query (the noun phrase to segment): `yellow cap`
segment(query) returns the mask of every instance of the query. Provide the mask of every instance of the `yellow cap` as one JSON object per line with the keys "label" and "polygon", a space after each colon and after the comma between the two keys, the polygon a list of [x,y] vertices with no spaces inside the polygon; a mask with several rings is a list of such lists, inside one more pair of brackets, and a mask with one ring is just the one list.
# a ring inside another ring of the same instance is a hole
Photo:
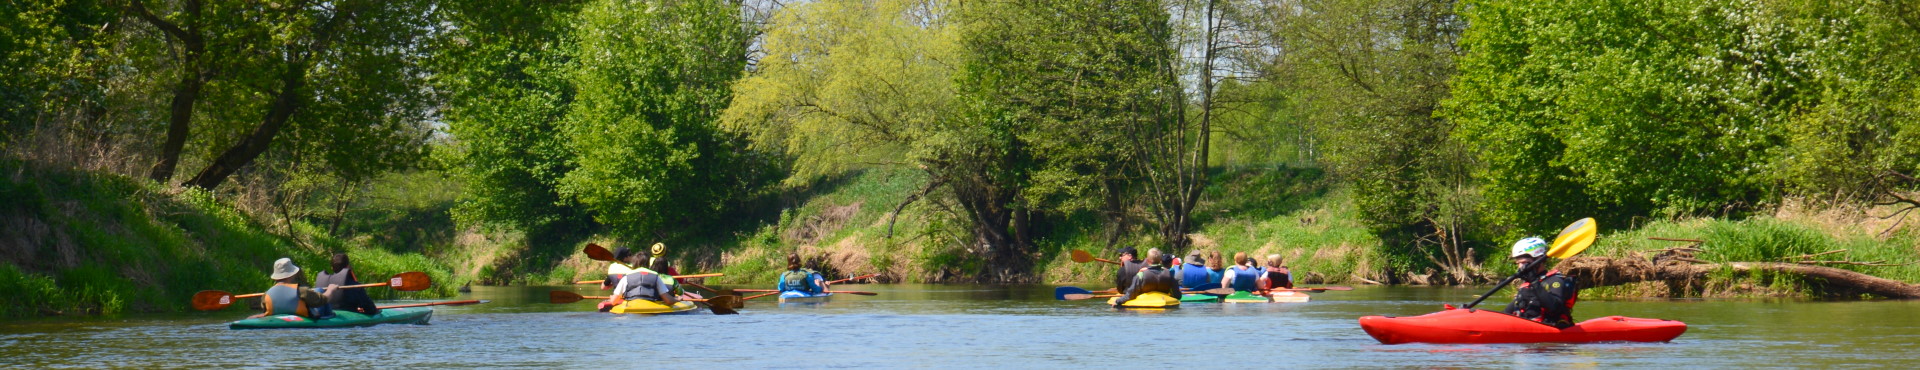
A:
{"label": "yellow cap", "polygon": [[663,243],[656,243],[651,246],[650,250],[652,256],[657,257],[663,256],[665,252],[665,247]]}

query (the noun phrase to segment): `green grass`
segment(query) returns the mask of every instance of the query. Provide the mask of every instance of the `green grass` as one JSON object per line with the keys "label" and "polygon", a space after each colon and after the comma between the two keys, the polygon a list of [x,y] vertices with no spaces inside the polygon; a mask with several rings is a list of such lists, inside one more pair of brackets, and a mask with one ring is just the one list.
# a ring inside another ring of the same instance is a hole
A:
{"label": "green grass", "polygon": [[37,231],[10,242],[13,254],[0,261],[0,296],[0,316],[14,317],[44,314],[108,314],[186,310],[189,296],[204,289],[250,292],[271,284],[266,277],[273,259],[291,257],[310,274],[324,269],[330,253],[343,250],[353,258],[359,275],[372,281],[402,271],[425,271],[436,281],[432,290],[403,296],[450,296],[460,283],[445,266],[418,254],[397,254],[375,246],[333,240],[311,225],[295,223],[294,237],[279,235],[206,192],[170,189],[151,182],[118,176],[28,167],[19,161],[0,160],[0,187],[0,212]]}

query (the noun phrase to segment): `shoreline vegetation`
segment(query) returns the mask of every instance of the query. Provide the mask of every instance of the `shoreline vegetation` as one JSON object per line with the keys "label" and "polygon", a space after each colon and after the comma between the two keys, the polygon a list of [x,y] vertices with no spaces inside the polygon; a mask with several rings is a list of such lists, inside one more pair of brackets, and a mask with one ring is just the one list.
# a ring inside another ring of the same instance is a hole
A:
{"label": "shoreline vegetation", "polygon": [[333,251],[351,253],[363,276],[422,270],[434,277],[434,289],[404,297],[445,297],[468,285],[557,284],[597,277],[607,266],[580,253],[587,243],[634,247],[662,243],[680,271],[725,273],[715,284],[768,284],[791,251],[831,278],[874,273],[882,283],[1101,284],[1113,267],[1071,262],[1071,250],[1108,257],[1121,247],[1281,256],[1304,283],[1476,286],[1509,276],[1508,245],[1586,217],[1597,220],[1600,240],[1563,267],[1594,287],[1586,297],[1768,297],[1868,299],[1920,296],[1920,103],[1920,7],[1888,0],[1787,1],[1673,0],[1651,5],[1592,0],[1370,0],[1307,2],[1272,0],[827,0],[791,2],[580,0],[347,0],[317,8],[228,0],[72,1],[0,3],[0,134],[0,317],[177,311],[194,290],[263,287],[268,262],[286,256],[313,270]]}

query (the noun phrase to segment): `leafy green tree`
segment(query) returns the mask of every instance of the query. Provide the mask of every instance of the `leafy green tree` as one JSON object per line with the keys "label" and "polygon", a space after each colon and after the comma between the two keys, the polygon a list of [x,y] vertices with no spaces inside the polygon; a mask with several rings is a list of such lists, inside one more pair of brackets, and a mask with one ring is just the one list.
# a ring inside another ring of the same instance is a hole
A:
{"label": "leafy green tree", "polygon": [[434,86],[445,94],[448,104],[441,112],[453,138],[452,150],[459,163],[455,168],[464,181],[462,200],[454,210],[455,218],[464,224],[524,231],[538,240],[561,232],[577,232],[595,227],[587,211],[558,192],[560,179],[573,169],[573,152],[561,131],[561,124],[575,98],[575,90],[567,74],[573,64],[571,39],[577,14],[586,1],[565,2],[472,0],[442,2],[445,17],[454,27],[436,38],[440,53],[435,63]]}
{"label": "leafy green tree", "polygon": [[578,91],[562,129],[577,166],[561,179],[559,190],[591,211],[597,221],[627,235],[669,234],[714,218],[728,199],[747,192],[756,176],[741,138],[720,130],[717,119],[732,97],[731,84],[744,73],[749,32],[736,3],[700,0],[636,4],[626,0],[605,0],[588,4],[581,12],[575,35],[574,70],[568,78]]}

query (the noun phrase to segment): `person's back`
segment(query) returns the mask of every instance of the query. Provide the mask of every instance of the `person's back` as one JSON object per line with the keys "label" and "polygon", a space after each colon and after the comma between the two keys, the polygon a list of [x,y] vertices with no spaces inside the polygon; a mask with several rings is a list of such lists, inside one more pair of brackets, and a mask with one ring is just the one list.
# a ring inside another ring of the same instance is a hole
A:
{"label": "person's back", "polygon": [[1175,298],[1181,297],[1181,293],[1174,275],[1164,267],[1164,262],[1170,262],[1171,258],[1153,253],[1149,253],[1149,261],[1159,258],[1162,263],[1150,264],[1138,272],[1128,288],[1123,289],[1124,296],[1117,302],[1125,302],[1147,293],[1157,292],[1166,294]]}
{"label": "person's back", "polygon": [[821,293],[821,289],[815,283],[819,275],[814,270],[803,268],[783,272],[776,286],[776,289],[783,292],[790,291],[798,291],[810,294],[817,294]]}
{"label": "person's back", "polygon": [[1251,292],[1259,289],[1258,283],[1260,276],[1257,270],[1248,266],[1242,265],[1237,265],[1230,268],[1228,272],[1231,277],[1226,280],[1230,282],[1230,287],[1236,291]]}
{"label": "person's back", "polygon": [[275,279],[275,284],[265,291],[262,298],[264,313],[252,317],[261,317],[271,315],[293,315],[314,319],[326,319],[334,316],[328,301],[329,297],[299,283],[301,281],[297,266],[293,266],[290,259],[283,258],[275,262],[275,271],[271,277]]}
{"label": "person's back", "polygon": [[1188,263],[1181,265],[1178,275],[1179,285],[1185,289],[1195,289],[1213,282],[1210,276],[1211,274],[1204,264],[1197,263],[1193,260],[1189,260]]}
{"label": "person's back", "polygon": [[614,292],[625,301],[640,300],[658,302],[665,301],[670,294],[670,286],[664,283],[660,275],[650,270],[642,268],[628,273],[616,286]]}
{"label": "person's back", "polygon": [[1264,289],[1290,289],[1294,287],[1289,270],[1284,267],[1283,260],[1279,254],[1271,254],[1267,256],[1266,267],[1263,272]]}
{"label": "person's back", "polygon": [[[350,288],[329,294],[329,303],[333,309],[356,312],[371,316],[379,314],[380,310],[367,293],[364,288]],[[316,286],[323,287],[331,285],[346,286],[360,284],[350,265],[349,261],[344,253],[336,253],[333,258],[333,273],[321,272],[316,279]]]}

